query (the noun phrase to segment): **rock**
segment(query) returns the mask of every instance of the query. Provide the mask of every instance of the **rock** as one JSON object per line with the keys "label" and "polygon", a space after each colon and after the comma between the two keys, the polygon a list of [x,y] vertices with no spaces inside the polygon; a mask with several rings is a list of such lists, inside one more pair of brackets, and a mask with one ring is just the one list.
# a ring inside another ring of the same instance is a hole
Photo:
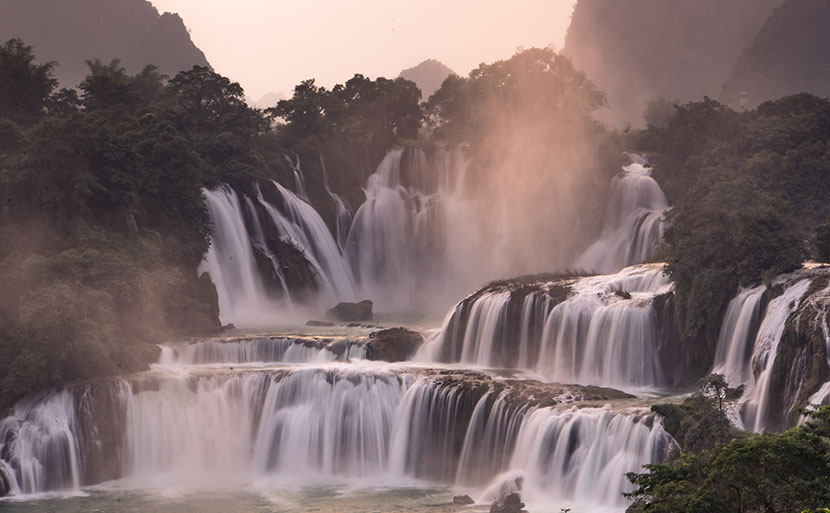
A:
{"label": "rock", "polygon": [[379,360],[391,362],[405,361],[410,359],[415,353],[423,342],[423,336],[420,334],[402,327],[398,327],[374,332],[369,335],[369,339],[366,344],[367,349],[366,354],[367,359],[372,360]]}
{"label": "rock", "polygon": [[337,325],[333,322],[327,321],[314,320],[310,320],[306,322],[307,327],[308,326],[321,327],[332,327]]}
{"label": "rock", "polygon": [[0,497],[4,497],[11,493],[11,482],[4,468],[0,466]]}
{"label": "rock", "polygon": [[236,329],[235,325],[233,323],[230,323],[223,325],[220,330],[220,332],[224,332]]}
{"label": "rock", "polygon": [[510,493],[500,500],[495,501],[491,506],[490,513],[526,513],[526,510],[523,509],[525,505],[522,501],[518,493]]}
{"label": "rock", "polygon": [[453,499],[453,504],[460,505],[471,505],[475,503],[475,501],[468,495],[460,495],[458,496],[454,496]]}
{"label": "rock", "polygon": [[345,322],[350,322],[372,320],[372,313],[373,303],[367,299],[358,303],[341,302],[331,309],[326,312],[325,317],[326,320]]}

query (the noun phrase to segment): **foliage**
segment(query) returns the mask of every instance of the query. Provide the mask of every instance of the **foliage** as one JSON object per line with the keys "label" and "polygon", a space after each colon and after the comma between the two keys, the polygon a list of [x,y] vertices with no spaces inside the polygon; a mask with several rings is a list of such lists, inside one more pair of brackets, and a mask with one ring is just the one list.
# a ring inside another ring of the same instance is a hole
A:
{"label": "foliage", "polygon": [[0,280],[5,286],[0,298],[0,401],[3,405],[25,392],[67,379],[84,378],[144,369],[157,350],[154,344],[177,333],[206,332],[218,326],[215,290],[209,280],[199,279],[195,271],[208,247],[211,226],[201,189],[219,181],[256,175],[261,157],[254,153],[255,139],[269,127],[262,113],[246,106],[240,86],[206,68],[196,67],[169,80],[152,65],[130,77],[118,62],[89,61],[90,74],[80,83],[81,96],[65,88],[53,94],[49,65],[36,65],[30,49],[15,39],[2,47],[3,56],[12,51],[18,65],[29,66],[14,77],[24,77],[30,85],[23,93],[12,87],[10,94],[24,95],[31,106],[0,122]]}
{"label": "foliage", "polygon": [[569,60],[549,48],[534,48],[519,52],[510,59],[481,65],[466,78],[450,75],[425,105],[428,119],[435,132],[434,137],[441,142],[454,145],[486,146],[492,142],[494,125],[504,125],[506,133],[511,129],[518,130],[520,124],[526,127],[537,127],[554,132],[545,135],[555,136],[564,134],[568,127],[576,131],[588,121],[592,112],[606,104],[605,96],[580,72],[575,69]]}
{"label": "foliage", "polygon": [[830,502],[830,407],[822,406],[808,413],[811,421],[780,434],[750,434],[717,444],[710,450],[689,450],[673,462],[646,465],[647,473],[627,475],[636,488],[628,496],[636,501],[628,511],[663,513],[696,512],[717,513],[738,512],[755,513],[797,512],[813,508],[820,509]]}
{"label": "foliage", "polygon": [[661,256],[668,263],[667,270],[676,283],[677,305],[676,315],[686,347],[695,348],[686,358],[692,369],[701,373],[711,365],[719,325],[725,308],[737,285],[748,286],[760,283],[764,278],[793,270],[809,255],[808,241],[816,231],[816,226],[830,216],[830,149],[826,135],[830,126],[830,101],[803,94],[763,104],[753,111],[738,112],[710,99],[678,106],[674,115],[661,126],[653,125],[639,135],[639,146],[652,154],[655,177],[664,189],[673,208],[667,216],[669,223]]}
{"label": "foliage", "polygon": [[0,119],[4,118],[19,123],[35,122],[42,114],[46,106],[47,99],[57,85],[57,81],[53,75],[53,63],[36,64],[32,47],[26,45],[18,38],[7,41],[0,48]]}

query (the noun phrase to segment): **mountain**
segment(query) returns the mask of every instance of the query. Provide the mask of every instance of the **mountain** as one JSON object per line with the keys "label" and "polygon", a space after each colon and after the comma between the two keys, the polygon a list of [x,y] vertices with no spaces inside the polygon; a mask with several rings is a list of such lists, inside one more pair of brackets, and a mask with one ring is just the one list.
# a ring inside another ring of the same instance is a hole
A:
{"label": "mountain", "polygon": [[422,99],[426,100],[438,89],[446,78],[450,75],[455,74],[454,71],[439,61],[434,59],[428,59],[413,67],[403,70],[399,76],[416,83],[422,92]]}
{"label": "mountain", "polygon": [[799,92],[806,92],[821,96],[830,96],[830,61],[827,56],[830,45],[830,0],[788,0],[775,9],[752,43],[742,54],[733,69],[731,77],[723,84],[721,99],[732,105],[751,108],[764,101]]}
{"label": "mountain", "polygon": [[743,50],[748,47],[771,12],[783,0],[630,0],[623,2],[604,0],[577,0],[562,53],[571,59],[576,67],[585,72],[596,85],[608,95],[609,108],[601,114],[602,118],[619,126],[643,124],[642,115],[649,101],[659,98],[682,101],[699,100],[705,95],[717,97],[734,64]]}
{"label": "mountain", "polygon": [[0,0],[0,43],[19,36],[27,45],[31,45],[40,60],[57,62],[55,73],[63,87],[76,87],[87,74],[86,60],[98,58],[106,62],[118,57],[129,73],[136,73],[149,64],[156,65],[162,73],[172,76],[179,71],[190,68],[194,65],[209,66],[203,52],[194,45],[182,20],[177,14],[167,13],[160,14],[152,4],[144,0]]}

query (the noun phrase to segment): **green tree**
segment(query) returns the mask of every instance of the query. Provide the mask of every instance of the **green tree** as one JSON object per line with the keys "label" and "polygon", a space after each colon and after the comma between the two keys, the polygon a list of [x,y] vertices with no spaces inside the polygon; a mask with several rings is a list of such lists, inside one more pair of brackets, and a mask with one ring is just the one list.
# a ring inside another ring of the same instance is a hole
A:
{"label": "green tree", "polygon": [[15,37],[0,46],[0,118],[6,118],[19,123],[27,123],[35,121],[41,117],[51,94],[57,85],[57,81],[53,75],[54,63],[36,64],[32,47],[25,45],[21,39]]}

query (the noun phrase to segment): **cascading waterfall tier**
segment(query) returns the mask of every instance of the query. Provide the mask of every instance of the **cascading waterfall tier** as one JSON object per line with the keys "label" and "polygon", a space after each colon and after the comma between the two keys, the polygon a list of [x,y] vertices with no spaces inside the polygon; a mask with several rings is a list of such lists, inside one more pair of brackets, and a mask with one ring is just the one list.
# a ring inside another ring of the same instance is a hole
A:
{"label": "cascading waterfall tier", "polygon": [[[355,300],[354,286],[350,269],[323,220],[310,204],[275,182],[255,184],[253,197],[246,196],[225,185],[203,192],[214,229],[211,246],[198,272],[208,272],[217,289],[221,320],[247,326],[271,325],[280,312],[291,311],[298,299],[307,299],[309,289],[316,292],[315,300],[327,304],[340,299]],[[269,290],[266,277],[270,272],[275,278],[279,291]],[[257,254],[268,262],[268,270],[258,263]]]}
{"label": "cascading waterfall tier", "polygon": [[494,283],[476,292],[457,305],[447,316],[439,333],[423,347],[418,357],[424,361],[457,362],[492,368],[515,368],[536,371],[555,381],[622,387],[657,387],[665,384],[663,365],[660,360],[657,318],[651,303],[656,296],[670,292],[671,286],[660,263],[629,267],[613,275],[586,277],[533,276]]}
{"label": "cascading waterfall tier", "polygon": [[161,346],[159,364],[167,366],[224,364],[231,363],[241,364],[260,363],[322,363],[335,360],[346,361],[352,358],[365,358],[366,354],[365,337],[321,337],[250,336],[244,337],[215,338],[206,340]]}
{"label": "cascading waterfall tier", "polygon": [[469,200],[464,197],[464,179],[469,162],[460,151],[449,152],[437,147],[430,161],[422,150],[397,148],[390,151],[367,181],[364,191],[366,199],[355,214],[345,248],[362,295],[390,309],[427,308],[437,303],[442,303],[466,290],[478,279],[469,263],[475,261],[476,251],[482,246],[472,228],[476,226]]}
{"label": "cascading waterfall tier", "polygon": [[806,402],[820,404],[830,399],[830,332],[828,328],[830,305],[830,269],[814,266],[774,278],[769,289],[765,286],[741,290],[728,305],[720,333],[713,372],[724,374],[732,387],[744,386],[744,393],[735,406],[734,421],[749,431],[779,431],[799,421],[792,408]]}
{"label": "cascading waterfall tier", "polygon": [[[130,378],[102,380],[24,399],[14,407],[14,414],[0,423],[0,467],[11,483],[10,492],[17,495],[78,487],[105,480],[123,478],[126,487],[208,485],[255,482],[264,479],[297,484],[326,483],[368,479],[367,483],[411,484],[424,481],[484,489],[511,473],[533,474],[538,466],[549,469],[528,478],[534,490],[576,500],[591,499],[594,491],[569,487],[591,479],[606,491],[608,505],[622,505],[623,473],[660,458],[673,442],[653,416],[642,408],[572,407],[587,401],[594,404],[630,398],[617,390],[548,384],[526,380],[496,379],[484,373],[383,365],[356,366],[342,363],[296,367],[215,368],[169,363]],[[621,474],[612,476],[608,465]]]}
{"label": "cascading waterfall tier", "polygon": [[577,268],[593,272],[608,273],[615,272],[624,267],[643,262],[657,249],[662,240],[663,232],[663,216],[669,207],[663,191],[651,176],[651,169],[640,155],[628,154],[632,162],[623,168],[623,173],[615,177],[612,185],[611,200],[605,215],[602,232],[599,239],[586,250],[576,263]]}

